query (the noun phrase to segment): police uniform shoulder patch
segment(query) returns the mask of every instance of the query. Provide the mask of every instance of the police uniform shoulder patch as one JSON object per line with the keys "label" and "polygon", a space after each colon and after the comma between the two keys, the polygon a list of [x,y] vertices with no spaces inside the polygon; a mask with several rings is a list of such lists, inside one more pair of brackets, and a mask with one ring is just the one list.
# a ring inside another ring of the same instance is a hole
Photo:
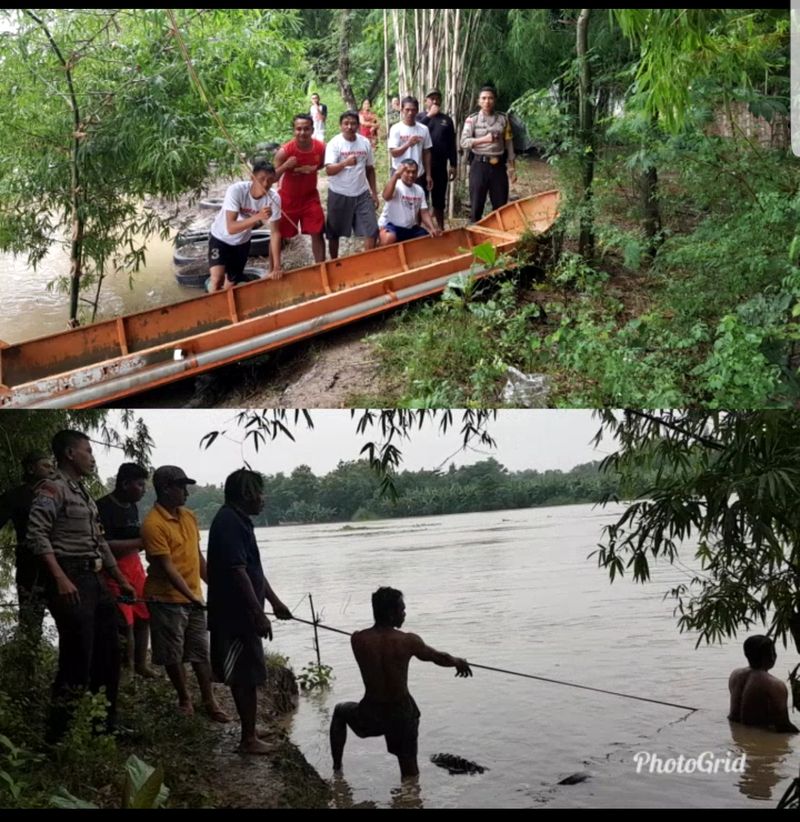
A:
{"label": "police uniform shoulder patch", "polygon": [[59,489],[57,483],[50,479],[42,479],[34,488],[34,493],[35,497],[41,496],[56,500],[60,495]]}

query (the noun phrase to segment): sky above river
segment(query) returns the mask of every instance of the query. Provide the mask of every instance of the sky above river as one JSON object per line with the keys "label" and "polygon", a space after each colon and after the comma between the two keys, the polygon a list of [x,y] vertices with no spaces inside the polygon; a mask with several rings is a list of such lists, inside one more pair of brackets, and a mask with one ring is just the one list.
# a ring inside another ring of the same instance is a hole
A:
{"label": "sky above river", "polygon": [[[310,431],[303,421],[292,427],[294,442],[282,434],[262,445],[257,452],[236,420],[237,411],[232,409],[190,410],[182,409],[136,411],[144,419],[155,442],[152,465],[176,464],[201,483],[220,483],[231,472],[247,463],[264,474],[289,473],[301,464],[309,465],[316,475],[323,475],[335,469],[339,461],[356,460],[366,440],[380,440],[380,430],[373,429],[365,434],[356,434],[356,421],[347,410],[315,410],[311,412],[314,428]],[[476,446],[463,451],[460,432],[461,412],[454,411],[454,427],[443,435],[437,424],[427,423],[399,445],[403,453],[402,468],[410,470],[445,468],[451,463],[459,467],[493,457],[512,471],[560,469],[567,470],[578,464],[601,458],[612,450],[612,443],[606,438],[596,450],[591,442],[601,423],[589,410],[501,410],[488,427],[497,447]],[[106,478],[114,475],[123,458],[118,450],[94,445],[100,476]],[[199,446],[203,435],[213,430],[226,431],[207,451]],[[112,411],[112,420],[119,420],[118,411]]]}

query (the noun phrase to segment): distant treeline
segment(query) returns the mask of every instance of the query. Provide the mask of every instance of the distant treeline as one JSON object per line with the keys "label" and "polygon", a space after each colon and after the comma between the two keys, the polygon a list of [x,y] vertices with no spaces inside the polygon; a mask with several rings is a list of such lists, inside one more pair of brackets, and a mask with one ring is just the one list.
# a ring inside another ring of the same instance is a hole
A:
{"label": "distant treeline", "polygon": [[[395,477],[396,500],[380,494],[379,479],[365,461],[340,462],[335,470],[322,477],[317,477],[308,466],[301,465],[289,474],[265,475],[265,508],[255,525],[275,525],[281,523],[311,523],[351,521],[486,511],[599,501],[605,493],[617,491],[617,481],[613,474],[601,474],[598,462],[585,463],[566,472],[558,470],[510,472],[495,459],[489,458],[476,464],[439,471],[430,470],[404,471]],[[196,514],[202,528],[207,528],[224,500],[222,484],[191,486],[188,505]],[[152,505],[153,493],[151,488],[140,504],[140,510],[143,515]]]}

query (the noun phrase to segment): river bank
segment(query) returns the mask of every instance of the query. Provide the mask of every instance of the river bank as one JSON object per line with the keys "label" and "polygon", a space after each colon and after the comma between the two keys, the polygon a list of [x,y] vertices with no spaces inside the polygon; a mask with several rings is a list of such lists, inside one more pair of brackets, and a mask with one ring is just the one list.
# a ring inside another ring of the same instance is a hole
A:
{"label": "river bank", "polygon": [[[14,622],[7,619],[0,627],[0,808],[11,809],[60,807],[117,809],[124,806],[125,785],[131,756],[162,772],[161,784],[170,792],[163,806],[171,808],[326,808],[331,802],[331,789],[288,737],[298,698],[295,677],[279,660],[270,662],[268,682],[260,689],[258,726],[270,753],[261,757],[238,754],[240,726],[237,719],[224,725],[212,721],[203,714],[193,675],[188,677],[196,712],[189,718],[176,711],[175,691],[164,676],[153,679],[123,676],[118,703],[118,734],[114,737],[92,734],[92,724],[102,713],[102,697],[87,696],[79,703],[71,729],[61,743],[49,749],[43,741],[56,653],[52,628],[46,629],[48,640],[34,649],[11,637]],[[228,715],[237,716],[229,688],[215,684],[215,696]],[[151,798],[142,807],[156,807]]]}

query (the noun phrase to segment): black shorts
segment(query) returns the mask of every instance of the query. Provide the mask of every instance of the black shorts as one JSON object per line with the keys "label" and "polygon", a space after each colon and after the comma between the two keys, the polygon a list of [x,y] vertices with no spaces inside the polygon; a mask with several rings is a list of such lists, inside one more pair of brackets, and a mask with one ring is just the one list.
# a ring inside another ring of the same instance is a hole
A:
{"label": "black shorts", "polygon": [[400,757],[413,757],[417,755],[420,712],[413,698],[409,694],[404,701],[393,703],[375,702],[365,698],[360,702],[343,703],[341,709],[347,724],[356,735],[362,738],[378,736],[385,736],[388,752]]}
{"label": "black shorts", "polygon": [[446,160],[440,163],[432,162],[432,170],[431,174],[433,182],[433,187],[431,191],[427,191],[427,182],[424,173],[418,178],[417,182],[423,189],[426,193],[426,197],[433,209],[444,211],[446,206],[446,195],[448,184],[448,166]]}
{"label": "black shorts", "polygon": [[209,246],[208,259],[209,267],[224,266],[226,271],[226,278],[235,284],[243,281],[242,275],[249,257],[250,245],[250,240],[240,245],[230,245],[209,234]]}
{"label": "black shorts", "polygon": [[214,679],[229,686],[256,686],[264,684],[267,676],[264,651],[261,638],[254,633],[247,633],[232,635],[224,631],[212,630],[210,634],[210,656]]}

